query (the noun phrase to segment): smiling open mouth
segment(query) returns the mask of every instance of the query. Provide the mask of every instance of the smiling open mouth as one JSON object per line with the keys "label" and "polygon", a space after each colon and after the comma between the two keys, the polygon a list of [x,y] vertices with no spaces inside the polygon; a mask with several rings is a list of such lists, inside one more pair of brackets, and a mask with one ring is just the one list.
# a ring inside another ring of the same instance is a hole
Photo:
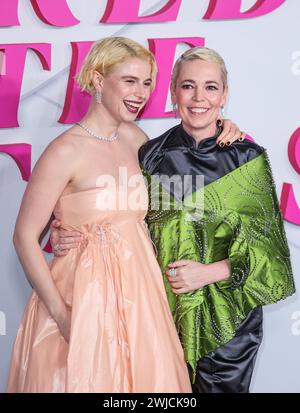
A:
{"label": "smiling open mouth", "polygon": [[206,113],[209,109],[210,108],[195,107],[191,107],[187,109],[193,114],[202,114]]}
{"label": "smiling open mouth", "polygon": [[128,111],[135,114],[141,109],[143,102],[135,101],[123,100],[124,104]]}

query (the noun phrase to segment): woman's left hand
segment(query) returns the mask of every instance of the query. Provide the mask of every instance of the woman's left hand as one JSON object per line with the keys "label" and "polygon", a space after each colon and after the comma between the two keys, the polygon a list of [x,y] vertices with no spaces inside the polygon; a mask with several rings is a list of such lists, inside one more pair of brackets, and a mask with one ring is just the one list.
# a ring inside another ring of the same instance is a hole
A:
{"label": "woman's left hand", "polygon": [[223,131],[222,132],[219,136],[217,140],[217,144],[218,144],[222,147],[231,145],[234,142],[238,140],[238,141],[242,141],[244,140],[246,136],[245,132],[240,131],[239,127],[232,122],[231,120],[227,119],[223,119],[222,122]]}
{"label": "woman's left hand", "polygon": [[[208,285],[219,281],[228,280],[231,278],[231,274],[230,263],[228,259],[223,259],[223,260],[208,264],[203,264],[197,261],[189,260],[179,260],[169,264],[166,273],[168,279],[171,285],[173,292],[177,295],[193,291]],[[175,269],[175,275],[173,274]]]}
{"label": "woman's left hand", "polygon": [[[209,268],[210,264],[204,264],[191,260],[179,260],[175,262],[168,265],[168,269],[166,272],[167,277],[172,287],[172,291],[176,294],[181,294],[199,289],[212,282],[211,277],[211,272]],[[170,269],[176,269],[176,276],[172,275],[172,270],[170,275]]]}

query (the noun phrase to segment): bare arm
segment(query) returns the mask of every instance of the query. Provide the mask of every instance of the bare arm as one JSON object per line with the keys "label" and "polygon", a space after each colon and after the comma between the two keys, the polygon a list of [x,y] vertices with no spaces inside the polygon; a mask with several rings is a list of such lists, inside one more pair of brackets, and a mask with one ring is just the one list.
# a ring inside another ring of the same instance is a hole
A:
{"label": "bare arm", "polygon": [[58,138],[49,145],[37,163],[35,167],[23,197],[15,228],[13,241],[22,266],[30,283],[41,299],[52,317],[53,317],[65,338],[68,339],[68,333],[66,325],[66,319],[68,315],[68,310],[59,292],[54,283],[48,266],[39,243],[39,238],[50,218],[56,203],[60,195],[72,177],[72,157],[74,150],[73,146],[62,138]]}

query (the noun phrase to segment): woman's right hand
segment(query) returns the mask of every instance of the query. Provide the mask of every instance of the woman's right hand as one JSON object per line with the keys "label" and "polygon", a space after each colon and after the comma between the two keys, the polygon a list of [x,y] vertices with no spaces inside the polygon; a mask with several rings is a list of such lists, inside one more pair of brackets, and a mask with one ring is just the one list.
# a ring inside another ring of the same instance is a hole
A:
{"label": "woman's right hand", "polygon": [[61,334],[67,343],[69,343],[71,327],[71,308],[67,306],[66,305],[64,309],[55,319],[55,320],[59,329]]}
{"label": "woman's right hand", "polygon": [[52,221],[51,226],[50,241],[54,255],[57,257],[67,255],[70,249],[77,248],[82,240],[82,236],[80,232],[63,230],[61,227],[61,222],[56,219]]}

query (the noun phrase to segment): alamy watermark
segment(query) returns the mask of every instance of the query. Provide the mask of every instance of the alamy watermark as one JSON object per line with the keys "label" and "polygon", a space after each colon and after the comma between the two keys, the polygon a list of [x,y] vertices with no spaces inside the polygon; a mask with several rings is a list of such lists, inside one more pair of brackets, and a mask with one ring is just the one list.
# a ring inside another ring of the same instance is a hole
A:
{"label": "alamy watermark", "polygon": [[291,67],[291,71],[294,76],[299,76],[300,74],[300,50],[296,51],[295,50],[292,54],[292,58],[293,62]]}
{"label": "alamy watermark", "polygon": [[6,317],[4,312],[0,311],[0,336],[3,335],[3,336],[6,335]]}
{"label": "alamy watermark", "polygon": [[300,334],[300,311],[294,311],[291,316],[291,320],[293,320],[294,321],[291,326],[291,331],[294,336],[299,336]]}
{"label": "alamy watermark", "polygon": [[6,75],[6,62],[5,55],[4,51],[1,51],[0,49],[0,75]]}
{"label": "alamy watermark", "polygon": [[146,178],[140,174],[128,176],[128,167],[119,167],[119,174],[117,178],[111,175],[102,175],[97,178],[96,185],[99,189],[96,198],[97,209],[104,211],[107,210],[115,210],[124,211],[129,210],[134,211],[151,209],[149,211],[176,211],[185,210],[187,220],[198,220],[202,219],[204,210],[204,177],[201,175],[174,175],[170,176],[166,175],[153,175]]}

